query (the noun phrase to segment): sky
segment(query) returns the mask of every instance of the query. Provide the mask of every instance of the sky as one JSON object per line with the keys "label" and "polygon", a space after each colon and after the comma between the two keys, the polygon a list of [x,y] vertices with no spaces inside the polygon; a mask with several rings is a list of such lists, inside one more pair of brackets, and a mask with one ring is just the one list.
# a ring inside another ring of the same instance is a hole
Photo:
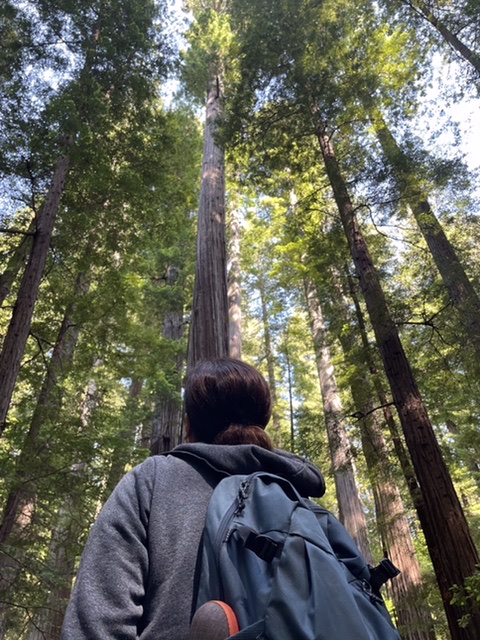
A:
{"label": "sky", "polygon": [[[440,151],[448,151],[448,147],[458,147],[465,155],[465,159],[472,170],[480,168],[480,96],[473,86],[468,87],[465,77],[467,62],[458,63],[454,61],[447,66],[439,54],[433,60],[434,68],[433,79],[424,99],[420,123],[427,146],[438,147]],[[460,93],[458,86],[466,89],[466,96],[455,98],[451,96],[456,90]],[[446,125],[449,118],[458,125],[454,130]]]}

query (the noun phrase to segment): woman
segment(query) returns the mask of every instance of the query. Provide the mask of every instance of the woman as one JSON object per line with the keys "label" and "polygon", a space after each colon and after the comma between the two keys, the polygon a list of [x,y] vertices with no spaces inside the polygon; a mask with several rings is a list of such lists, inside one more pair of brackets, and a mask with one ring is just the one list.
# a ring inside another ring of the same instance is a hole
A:
{"label": "woman", "polygon": [[186,425],[188,443],[175,448],[171,455],[150,457],[125,476],[106,503],[93,528],[83,555],[75,587],[65,618],[62,640],[183,640],[187,638],[190,624],[195,564],[206,511],[213,488],[220,479],[229,475],[266,471],[288,478],[303,496],[322,496],[325,489],[322,474],[312,464],[294,455],[273,448],[265,429],[271,416],[271,398],[267,383],[256,369],[239,360],[224,358],[197,364],[188,377],[185,390]]}

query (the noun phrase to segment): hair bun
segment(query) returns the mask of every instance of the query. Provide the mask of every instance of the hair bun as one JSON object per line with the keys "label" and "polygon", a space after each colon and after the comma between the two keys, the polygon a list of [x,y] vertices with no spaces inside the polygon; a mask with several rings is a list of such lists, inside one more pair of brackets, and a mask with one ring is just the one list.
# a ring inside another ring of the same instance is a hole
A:
{"label": "hair bun", "polygon": [[255,445],[271,451],[273,450],[273,445],[269,435],[265,432],[264,427],[257,425],[250,425],[232,424],[218,433],[213,440],[213,444],[232,445],[237,445],[246,444]]}

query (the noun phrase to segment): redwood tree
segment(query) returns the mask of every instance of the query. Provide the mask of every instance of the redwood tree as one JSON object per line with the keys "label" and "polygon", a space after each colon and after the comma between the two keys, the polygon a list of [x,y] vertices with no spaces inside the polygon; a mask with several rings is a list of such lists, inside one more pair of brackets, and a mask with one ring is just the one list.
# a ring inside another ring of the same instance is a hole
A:
{"label": "redwood tree", "polygon": [[222,118],[226,75],[226,59],[225,36],[228,40],[229,27],[226,12],[226,1],[202,3],[190,2],[196,19],[190,34],[191,47],[186,56],[185,75],[188,85],[197,96],[203,92],[206,97],[203,161],[197,224],[197,250],[195,278],[189,337],[187,370],[203,359],[229,355],[229,326],[225,205],[225,152],[219,140],[219,125]]}
{"label": "redwood tree", "polygon": [[378,274],[372,261],[355,212],[355,207],[348,192],[332,143],[316,104],[312,101],[312,116],[326,169],[365,301],[394,401],[398,413],[425,505],[421,522],[439,586],[452,638],[470,640],[480,635],[480,615],[473,615],[467,628],[460,627],[458,621],[465,611],[451,603],[453,584],[462,585],[466,577],[473,575],[479,562],[479,556],[444,459],[434,433],[432,425],[399,336],[397,328],[391,316]]}

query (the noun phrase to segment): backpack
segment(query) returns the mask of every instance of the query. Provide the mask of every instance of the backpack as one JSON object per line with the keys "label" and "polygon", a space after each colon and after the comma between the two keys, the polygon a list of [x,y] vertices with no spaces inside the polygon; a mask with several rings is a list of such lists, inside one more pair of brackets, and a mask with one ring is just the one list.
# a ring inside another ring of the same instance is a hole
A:
{"label": "backpack", "polygon": [[352,538],[338,520],[327,510],[301,496],[289,481],[270,473],[258,472],[246,476],[236,475],[225,478],[215,488],[209,504],[195,575],[194,611],[207,601],[219,600],[227,603],[235,612],[241,631],[230,638],[240,640],[400,640],[400,635],[393,625],[379,591],[380,586],[400,572],[387,558],[375,569],[367,566]]}

